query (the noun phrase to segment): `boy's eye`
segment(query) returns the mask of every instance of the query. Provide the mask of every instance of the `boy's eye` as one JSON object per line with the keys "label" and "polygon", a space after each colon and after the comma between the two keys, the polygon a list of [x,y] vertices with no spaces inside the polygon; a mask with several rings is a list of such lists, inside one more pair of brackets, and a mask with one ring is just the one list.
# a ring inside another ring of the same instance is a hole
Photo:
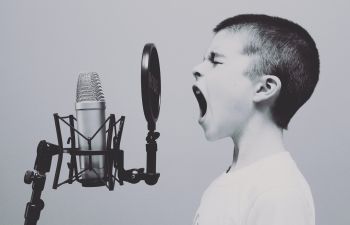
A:
{"label": "boy's eye", "polygon": [[214,53],[210,54],[210,56],[208,58],[208,59],[214,66],[220,64],[222,64],[222,62],[219,62],[215,60],[215,53]]}
{"label": "boy's eye", "polygon": [[215,65],[222,64],[221,62],[214,61],[210,61],[213,62],[211,63]]}
{"label": "boy's eye", "polygon": [[215,61],[213,58],[209,58],[209,61],[214,65],[222,64],[222,62]]}

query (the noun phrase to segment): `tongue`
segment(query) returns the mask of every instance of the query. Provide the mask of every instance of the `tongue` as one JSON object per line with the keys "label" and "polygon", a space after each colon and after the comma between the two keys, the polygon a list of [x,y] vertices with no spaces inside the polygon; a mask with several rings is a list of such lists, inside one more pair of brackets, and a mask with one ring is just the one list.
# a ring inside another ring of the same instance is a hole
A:
{"label": "tongue", "polygon": [[201,112],[201,116],[202,118],[205,114],[207,110],[207,104],[204,96],[198,87],[194,85],[192,88],[196,98],[199,104],[199,105]]}

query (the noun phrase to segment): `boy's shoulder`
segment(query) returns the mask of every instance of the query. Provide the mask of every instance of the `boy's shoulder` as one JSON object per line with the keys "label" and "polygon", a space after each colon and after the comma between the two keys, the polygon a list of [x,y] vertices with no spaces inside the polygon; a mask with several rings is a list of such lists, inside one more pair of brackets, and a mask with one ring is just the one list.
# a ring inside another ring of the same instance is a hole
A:
{"label": "boy's shoulder", "polygon": [[277,153],[266,157],[237,172],[240,177],[242,177],[242,186],[246,181],[246,185],[256,186],[264,192],[264,189],[277,188],[286,188],[297,187],[301,185],[305,179],[294,160],[288,151]]}
{"label": "boy's shoulder", "polygon": [[262,209],[275,211],[275,210],[284,208],[286,212],[292,211],[301,215],[305,213],[312,216],[314,209],[312,195],[309,186],[292,158],[288,152],[282,152],[264,158],[247,166],[221,175],[209,186],[202,197],[201,205],[199,211],[203,214],[211,214],[208,212],[219,211],[210,217],[226,218],[237,220],[236,224],[240,224],[238,221],[247,219],[256,212],[262,212]]}
{"label": "boy's shoulder", "polygon": [[296,164],[292,157],[288,151],[280,152],[261,159],[247,166],[232,172],[233,173],[229,174],[227,179],[229,184],[236,186],[239,190],[243,191],[252,192],[252,194],[258,195],[267,191],[277,189],[309,189],[309,185]]}
{"label": "boy's shoulder", "polygon": [[261,159],[258,161],[232,172],[224,173],[212,182],[205,192],[204,196],[213,194],[215,195],[219,192],[227,198],[235,201],[239,198],[243,202],[253,202],[262,195],[275,192],[290,194],[291,196],[296,193],[312,200],[312,196],[310,188],[306,180],[298,168],[295,162],[289,153],[290,152],[281,152]]}

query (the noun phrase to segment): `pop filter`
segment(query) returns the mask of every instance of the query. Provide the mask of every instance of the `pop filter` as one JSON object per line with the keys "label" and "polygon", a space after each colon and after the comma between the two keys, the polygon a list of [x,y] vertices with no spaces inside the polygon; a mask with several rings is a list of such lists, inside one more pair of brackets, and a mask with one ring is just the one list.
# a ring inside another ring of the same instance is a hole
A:
{"label": "pop filter", "polygon": [[142,99],[144,114],[148,124],[148,130],[153,131],[156,129],[156,122],[158,118],[159,114],[161,98],[161,78],[158,53],[155,45],[151,43],[147,43],[144,47],[142,55],[141,66],[141,81]]}

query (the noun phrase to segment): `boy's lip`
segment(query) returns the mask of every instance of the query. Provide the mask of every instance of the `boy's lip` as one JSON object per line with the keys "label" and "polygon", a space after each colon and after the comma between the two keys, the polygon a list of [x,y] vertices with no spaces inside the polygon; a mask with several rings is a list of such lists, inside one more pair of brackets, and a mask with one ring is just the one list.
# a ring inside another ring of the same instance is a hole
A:
{"label": "boy's lip", "polygon": [[207,102],[203,93],[198,86],[194,85],[193,84],[192,89],[199,105],[200,111],[200,116],[199,121],[200,123],[203,121],[205,114],[206,116],[207,108]]}

